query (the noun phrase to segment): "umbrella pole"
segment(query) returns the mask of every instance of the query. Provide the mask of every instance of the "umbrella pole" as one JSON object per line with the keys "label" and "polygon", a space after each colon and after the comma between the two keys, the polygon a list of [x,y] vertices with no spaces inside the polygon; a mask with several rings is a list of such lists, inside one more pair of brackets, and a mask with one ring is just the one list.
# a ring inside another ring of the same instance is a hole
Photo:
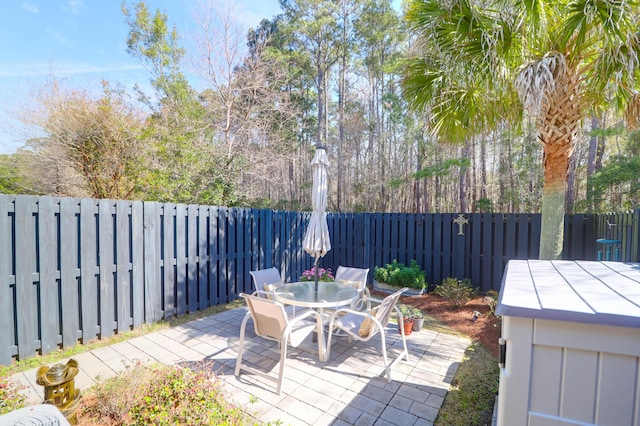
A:
{"label": "umbrella pole", "polygon": [[318,266],[319,260],[319,256],[316,256],[315,264],[315,291],[317,294],[318,290],[319,274]]}

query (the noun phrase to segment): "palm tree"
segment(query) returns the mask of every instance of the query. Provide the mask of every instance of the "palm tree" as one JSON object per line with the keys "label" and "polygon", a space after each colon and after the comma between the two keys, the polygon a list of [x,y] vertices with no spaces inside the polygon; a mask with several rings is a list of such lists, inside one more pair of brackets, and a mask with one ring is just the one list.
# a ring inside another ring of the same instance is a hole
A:
{"label": "palm tree", "polygon": [[574,0],[570,1],[506,0],[410,0],[406,12],[406,19],[414,37],[403,80],[404,92],[413,108],[425,112],[431,129],[440,140],[454,142],[491,129],[501,120],[520,123],[523,110],[535,117],[543,152],[544,182],[542,205],[541,259],[559,258],[562,249],[565,194],[569,161],[582,118],[611,103],[628,114],[628,123],[637,123],[639,99],[637,94],[640,80],[640,33],[639,2],[634,0]]}

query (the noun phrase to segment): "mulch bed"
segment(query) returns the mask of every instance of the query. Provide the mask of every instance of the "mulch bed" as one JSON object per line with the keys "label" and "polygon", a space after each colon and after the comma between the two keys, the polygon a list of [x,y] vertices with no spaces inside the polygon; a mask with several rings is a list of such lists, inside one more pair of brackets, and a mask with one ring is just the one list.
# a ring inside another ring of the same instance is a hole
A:
{"label": "mulch bed", "polygon": [[[489,305],[484,296],[477,296],[461,307],[454,308],[443,298],[434,294],[402,297],[401,302],[418,308],[428,315],[433,317],[442,323],[480,343],[497,359],[499,351],[498,340],[501,334],[501,323],[500,319],[491,314]],[[386,294],[372,291],[378,298]],[[479,316],[473,321],[474,312],[480,312]]]}

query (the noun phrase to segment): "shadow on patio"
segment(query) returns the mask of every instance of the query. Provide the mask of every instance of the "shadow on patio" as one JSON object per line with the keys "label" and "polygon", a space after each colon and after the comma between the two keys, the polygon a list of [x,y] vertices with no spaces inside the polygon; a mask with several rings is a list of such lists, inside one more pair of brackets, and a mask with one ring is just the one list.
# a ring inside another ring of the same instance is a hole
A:
{"label": "shadow on patio", "polygon": [[[423,329],[408,336],[409,362],[402,360],[392,371],[392,382],[387,384],[380,349],[379,337],[368,343],[354,342],[351,346],[343,336],[334,338],[330,360],[325,363],[319,362],[310,338],[299,348],[289,348],[281,396],[275,393],[275,383],[245,372],[239,377],[234,376],[239,330],[246,308],[239,308],[188,323],[160,333],[173,340],[176,355],[182,357],[176,364],[197,368],[213,368],[224,383],[230,401],[243,407],[259,421],[281,421],[285,424],[301,425],[395,424],[400,425],[431,424],[435,419],[456,369],[469,343],[467,339]],[[255,337],[252,325],[247,325],[247,351],[244,358],[255,367],[270,374],[280,358],[276,343]],[[390,360],[401,351],[402,343],[396,329],[387,334],[387,345],[391,345]],[[201,352],[207,345],[211,350],[204,358],[192,352]]]}
{"label": "shadow on patio", "polygon": [[[275,383],[245,372],[238,379],[234,376],[240,325],[247,308],[233,309],[73,356],[79,362],[80,372],[76,378],[76,386],[83,391],[100,380],[109,378],[137,363],[157,362],[187,366],[196,369],[214,369],[224,386],[229,401],[240,406],[260,422],[277,421],[293,425],[349,425],[364,424],[429,425],[434,421],[466,348],[471,343],[466,339],[425,329],[407,336],[409,362],[402,360],[392,371],[392,382],[387,384],[378,341],[348,345],[345,337],[335,337],[329,362],[319,362],[311,337],[298,348],[289,348],[281,396],[276,394]],[[274,343],[255,337],[251,322],[247,327],[247,350],[245,359],[264,371],[271,372],[279,360],[279,352]],[[12,375],[12,380],[24,386],[28,403],[41,403],[43,388],[35,383],[36,368]],[[390,358],[401,351],[401,340],[397,330],[390,330],[387,336]]]}

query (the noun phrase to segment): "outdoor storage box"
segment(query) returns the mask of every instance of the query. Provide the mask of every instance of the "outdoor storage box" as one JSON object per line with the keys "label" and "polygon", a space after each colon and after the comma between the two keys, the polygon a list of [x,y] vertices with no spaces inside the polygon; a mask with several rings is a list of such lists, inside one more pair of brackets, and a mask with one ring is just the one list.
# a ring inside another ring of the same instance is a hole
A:
{"label": "outdoor storage box", "polygon": [[640,425],[640,264],[613,262],[573,261],[511,260],[505,269],[496,313],[502,316],[502,347],[497,420],[498,425],[519,426],[602,425],[629,426]]}

